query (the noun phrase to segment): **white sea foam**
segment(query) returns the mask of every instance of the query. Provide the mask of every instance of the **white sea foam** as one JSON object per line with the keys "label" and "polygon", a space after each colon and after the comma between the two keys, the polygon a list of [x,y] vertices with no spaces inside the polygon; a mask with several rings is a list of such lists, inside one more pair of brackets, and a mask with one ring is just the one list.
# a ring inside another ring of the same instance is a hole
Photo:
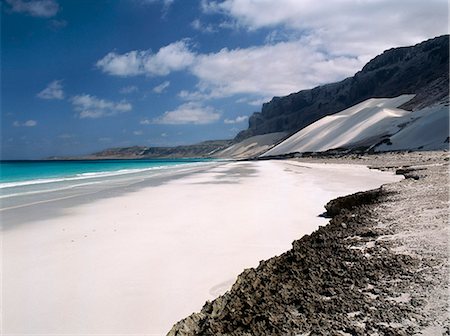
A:
{"label": "white sea foam", "polygon": [[92,181],[94,182],[83,183],[70,185],[65,187],[59,188],[49,189],[51,190],[45,189],[37,190],[33,191],[21,192],[3,195],[0,195],[0,199],[10,198],[11,197],[22,196],[31,195],[49,192],[53,192],[72,189],[79,187],[101,183],[101,181]]}
{"label": "white sea foam", "polygon": [[0,183],[0,189],[4,189],[8,188],[28,186],[41,184],[45,184],[61,182],[98,178],[119,176],[120,175],[140,173],[148,171],[160,170],[167,169],[177,169],[181,167],[189,166],[189,167],[208,164],[210,162],[195,162],[191,163],[178,164],[169,166],[158,166],[146,168],[125,169],[114,171],[110,171],[92,172],[82,173],[70,176],[65,176],[59,177],[18,181]]}

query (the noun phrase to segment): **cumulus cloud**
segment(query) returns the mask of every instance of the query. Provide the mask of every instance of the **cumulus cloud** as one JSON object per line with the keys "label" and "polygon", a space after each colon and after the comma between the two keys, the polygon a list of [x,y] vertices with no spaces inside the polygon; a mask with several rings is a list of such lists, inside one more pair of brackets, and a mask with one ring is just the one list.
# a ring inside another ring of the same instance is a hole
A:
{"label": "cumulus cloud", "polygon": [[170,81],[165,81],[159,85],[154,87],[152,91],[159,94],[164,92],[170,85]]}
{"label": "cumulus cloud", "polygon": [[132,133],[136,136],[138,136],[143,135],[143,131],[139,130],[137,130]]}
{"label": "cumulus cloud", "polygon": [[49,83],[47,87],[37,94],[37,98],[38,97],[42,99],[53,100],[60,100],[64,99],[64,95],[62,83],[62,80],[56,80]]}
{"label": "cumulus cloud", "polygon": [[23,13],[31,16],[38,17],[47,18],[55,16],[59,10],[59,4],[54,0],[5,0],[10,5],[10,9],[12,12]]}
{"label": "cumulus cloud", "polygon": [[248,118],[248,116],[239,116],[233,119],[224,119],[224,123],[227,124],[232,124],[241,123],[247,120]]}
{"label": "cumulus cloud", "polygon": [[72,97],[71,101],[74,107],[75,111],[77,111],[80,119],[89,118],[98,118],[111,116],[126,112],[132,111],[132,105],[126,101],[114,102],[103,99],[98,98],[87,94],[83,94]]}
{"label": "cumulus cloud", "polygon": [[312,43],[325,48],[330,52],[338,54],[364,54],[374,56],[387,48],[395,46],[414,44],[428,38],[447,33],[447,0],[430,0],[426,1],[414,0],[375,0],[371,1],[349,0],[334,1],[294,0],[231,0],[217,1],[203,0],[201,8],[206,13],[219,13],[236,22],[238,26],[245,27],[249,30],[256,30],[262,28],[283,28],[309,34]]}
{"label": "cumulus cloud", "polygon": [[[345,56],[330,58],[326,54],[311,48],[300,41],[291,41],[242,49],[223,49],[216,53],[197,56],[197,62],[191,67],[191,71],[199,80],[197,87],[199,93],[207,94],[211,97],[220,97],[243,93],[264,96],[283,95],[303,89],[313,87],[317,85],[338,80],[355,73],[364,65],[366,59],[350,56]],[[195,92],[189,94],[195,96]]]}
{"label": "cumulus cloud", "polygon": [[193,124],[200,125],[214,123],[220,119],[220,113],[212,107],[208,106],[203,106],[202,104],[194,102],[190,102],[181,105],[176,109],[172,111],[168,111],[159,117],[153,120],[153,124]]}
{"label": "cumulus cloud", "polygon": [[[123,54],[110,53],[96,64],[105,72],[113,75],[126,76],[137,75],[164,76],[173,71],[185,71],[197,77],[197,85],[192,91],[182,90],[177,96],[187,101],[202,101],[241,94],[252,95],[254,104],[262,98],[284,95],[326,83],[342,80],[358,71],[372,58],[388,48],[415,44],[428,38],[447,33],[447,5],[445,0],[397,0],[373,0],[369,1],[351,0],[330,1],[296,0],[228,0],[220,1],[202,0],[201,5],[203,12],[222,16],[224,21],[213,29],[226,27],[253,30],[263,29],[268,32],[264,44],[244,48],[224,49],[208,53],[194,52],[185,39],[161,48],[156,54],[149,51],[133,51]],[[193,29],[201,29],[202,24],[198,19],[192,22]]]}
{"label": "cumulus cloud", "polygon": [[141,51],[136,50],[128,52],[124,54],[119,54],[111,52],[97,62],[96,66],[106,73],[119,76],[130,76],[146,74],[152,76],[162,76],[167,75],[173,71],[179,71],[187,68],[194,62],[195,54],[189,48],[187,40],[181,40],[160,48],[158,52],[153,53],[149,50]]}
{"label": "cumulus cloud", "polygon": [[196,54],[188,49],[188,45],[182,40],[160,49],[157,54],[150,54],[146,51],[134,51],[121,55],[111,53],[96,63],[103,71],[113,75],[128,76],[145,74],[150,75],[166,75],[172,71],[185,69],[197,77],[198,82],[196,91],[181,90],[179,97],[186,100],[203,100],[234,95],[242,93],[264,96],[282,95],[320,84],[341,79],[354,73],[364,65],[366,59],[350,56],[343,56],[330,58],[324,53],[311,48],[304,40],[299,41],[291,41],[239,49],[229,49],[225,48],[216,53],[204,54]]}
{"label": "cumulus cloud", "polygon": [[[417,0],[401,0],[397,1],[383,0],[364,1],[354,0],[328,1],[298,0],[233,0],[217,1],[203,0],[201,4],[205,13],[221,14],[232,23],[229,27],[245,28],[249,30],[271,29],[267,36],[265,45],[239,49],[224,49],[218,52],[199,56],[191,71],[199,78],[198,92],[208,92],[218,95],[228,95],[236,93],[254,93],[261,92],[261,95],[282,95],[328,82],[337,81],[353,74],[372,58],[386,49],[397,46],[412,45],[428,38],[447,33],[447,4],[445,0],[431,0],[426,2]],[[195,98],[196,91],[189,94]]]}
{"label": "cumulus cloud", "polygon": [[33,127],[37,125],[37,121],[33,120],[28,120],[24,122],[14,121],[13,124],[14,127]]}

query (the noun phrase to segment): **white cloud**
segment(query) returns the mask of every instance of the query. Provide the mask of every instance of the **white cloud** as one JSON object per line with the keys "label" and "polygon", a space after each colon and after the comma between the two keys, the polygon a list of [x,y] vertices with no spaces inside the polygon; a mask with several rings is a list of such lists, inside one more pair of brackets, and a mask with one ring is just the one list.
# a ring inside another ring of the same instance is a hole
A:
{"label": "white cloud", "polygon": [[369,1],[351,0],[329,1],[301,0],[281,0],[277,1],[265,0],[226,0],[224,1],[202,1],[202,10],[206,13],[221,13],[238,24],[250,30],[254,30],[262,28],[282,28],[307,33],[314,42],[329,51],[340,55],[345,54],[365,54],[374,56],[389,47],[413,44],[428,38],[447,33],[447,0],[430,0],[426,1],[416,0],[373,0]]}
{"label": "white cloud", "polygon": [[62,83],[62,80],[56,80],[49,83],[47,87],[37,94],[37,98],[38,97],[42,99],[53,100],[60,100],[64,99],[64,95]]}
{"label": "white cloud", "polygon": [[[348,56],[330,58],[325,54],[312,48],[301,41],[290,41],[269,45],[240,49],[223,49],[219,52],[198,56],[196,63],[191,67],[191,71],[199,80],[198,87],[198,93],[212,97],[220,97],[243,93],[263,96],[284,95],[321,84],[335,81],[355,73],[364,65],[365,59]],[[195,92],[191,92],[189,96],[195,96]]]}
{"label": "white cloud", "polygon": [[234,119],[224,119],[224,123],[227,124],[232,124],[241,123],[247,120],[248,118],[248,116],[239,116]]}
{"label": "white cloud", "polygon": [[124,94],[130,94],[134,92],[137,92],[138,91],[138,87],[133,85],[132,86],[128,86],[124,87],[119,90],[119,93]]}
{"label": "white cloud", "polygon": [[102,69],[102,71],[112,75],[123,76],[130,76],[137,75],[145,73],[144,68],[143,60],[147,57],[148,52],[144,51],[130,51],[130,52],[120,55],[113,52],[108,53],[108,54],[96,63],[96,66]]}
{"label": "white cloud", "polygon": [[186,69],[198,78],[197,91],[189,91],[183,90],[179,93],[179,97],[186,100],[204,100],[244,93],[262,96],[284,95],[298,90],[341,79],[353,74],[363,66],[366,59],[349,56],[344,56],[329,58],[325,53],[318,51],[304,40],[284,42],[240,49],[223,49],[216,53],[204,54],[196,54],[188,49],[188,45],[181,40],[159,50],[158,54],[150,54],[146,51],[134,51],[121,55],[111,53],[96,63],[103,71],[113,75],[126,76],[146,74],[151,75],[166,75],[172,71]]}
{"label": "white cloud", "polygon": [[143,125],[148,125],[152,124],[151,120],[147,119],[144,119],[140,121],[140,124]]}
{"label": "white cloud", "polygon": [[55,16],[59,12],[59,7],[58,3],[54,0],[5,0],[11,7],[12,12],[24,13],[31,16],[38,17],[47,18]]}
{"label": "white cloud", "polygon": [[236,0],[212,1],[202,0],[201,7],[205,13],[223,14],[234,29],[245,27],[249,30],[272,29],[267,35],[265,45],[236,49],[223,49],[219,52],[199,55],[190,70],[199,80],[196,92],[183,93],[187,98],[225,96],[240,93],[253,93],[260,96],[283,95],[329,82],[337,81],[352,75],[373,57],[387,49],[398,46],[412,45],[428,38],[447,33],[447,1],[443,0],[420,1],[416,0],[373,0],[369,1],[351,0],[332,1],[294,0]]}
{"label": "white cloud", "polygon": [[213,107],[208,106],[204,106],[201,104],[193,102],[189,102],[181,105],[176,109],[172,111],[167,111],[161,116],[153,120],[153,123],[158,124],[195,124],[200,125],[213,123],[220,119],[220,113],[216,111]]}
{"label": "white cloud", "polygon": [[161,137],[166,137],[169,135],[166,133],[161,133]]}
{"label": "white cloud", "polygon": [[80,118],[98,118],[111,116],[130,111],[132,110],[132,105],[126,101],[114,102],[102,99],[87,94],[83,94],[72,97],[71,101]]}
{"label": "white cloud", "polygon": [[111,52],[97,62],[96,66],[100,68],[103,72],[113,75],[122,76],[130,76],[146,74],[152,76],[163,76],[167,75],[173,71],[178,71],[183,70],[192,64],[195,58],[195,54],[189,50],[189,46],[187,40],[181,40],[168,45],[159,49],[158,53],[153,53],[149,50],[141,51],[134,50],[124,54],[119,54]]}
{"label": "white cloud", "polygon": [[33,127],[37,125],[37,121],[33,120],[28,120],[22,123],[18,121],[14,121],[13,124],[14,127]]}
{"label": "white cloud", "polygon": [[27,120],[24,124],[23,122],[23,126],[28,127],[33,127],[37,125],[37,121],[33,120]]}
{"label": "white cloud", "polygon": [[184,100],[191,101],[200,101],[207,100],[213,98],[214,98],[214,94],[197,91],[194,91],[182,90],[178,93],[178,97]]}
{"label": "white cloud", "polygon": [[154,87],[152,91],[159,94],[164,92],[170,85],[170,81],[165,81],[159,85]]}
{"label": "white cloud", "polygon": [[[203,0],[200,5],[204,13],[221,14],[225,20],[213,29],[223,28],[255,30],[263,28],[269,31],[264,44],[245,48],[225,49],[209,53],[195,53],[185,39],[161,48],[156,54],[149,51],[134,51],[124,54],[110,53],[96,64],[108,74],[124,76],[139,75],[162,76],[174,71],[185,71],[195,76],[198,81],[194,91],[181,90],[177,96],[187,101],[201,101],[240,94],[245,94],[253,97],[248,103],[257,104],[262,98],[285,95],[322,84],[337,81],[352,75],[359,70],[372,58],[388,48],[415,44],[431,37],[447,33],[447,4],[445,0],[397,0],[342,0],[338,1],[288,0],[231,0],[217,1]],[[195,19],[192,23],[193,29],[202,29],[203,23]]]}
{"label": "white cloud", "polygon": [[135,131],[132,133],[137,136],[143,135],[143,131],[139,130]]}

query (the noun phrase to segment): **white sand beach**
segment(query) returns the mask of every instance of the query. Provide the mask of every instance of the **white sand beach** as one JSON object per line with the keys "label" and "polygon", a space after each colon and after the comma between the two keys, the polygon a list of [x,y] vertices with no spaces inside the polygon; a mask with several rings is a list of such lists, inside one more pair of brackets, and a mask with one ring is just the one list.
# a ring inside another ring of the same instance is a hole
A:
{"label": "white sand beach", "polygon": [[[329,220],[318,216],[325,211],[324,204],[332,198],[378,187],[382,184],[397,181],[403,177],[355,165],[302,163],[294,161],[259,161],[223,163],[192,169],[190,174],[175,178],[168,175],[164,181],[112,195],[106,191],[99,190],[94,199],[84,202],[76,200],[77,195],[63,201],[62,197],[29,206],[25,204],[0,212],[4,219],[2,237],[3,264],[2,273],[3,333],[27,335],[69,334],[73,335],[114,334],[165,335],[174,323],[201,308],[205,301],[213,299],[230,288],[236,277],[245,268],[257,266],[259,261],[282,253],[290,248],[292,241],[310,233]],[[12,221],[20,217],[27,218],[26,223],[13,225]],[[137,181],[146,178],[134,176]]]}

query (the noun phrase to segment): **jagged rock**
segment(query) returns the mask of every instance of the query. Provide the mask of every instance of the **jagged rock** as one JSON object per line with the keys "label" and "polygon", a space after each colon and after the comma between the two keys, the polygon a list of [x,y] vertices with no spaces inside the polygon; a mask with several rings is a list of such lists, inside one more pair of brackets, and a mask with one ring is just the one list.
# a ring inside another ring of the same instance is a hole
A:
{"label": "jagged rock", "polygon": [[380,196],[382,192],[382,186],[378,189],[364,192],[360,192],[350,195],[336,198],[328,202],[325,206],[328,216],[333,217],[337,215],[344,209],[349,210],[353,208],[362,204],[370,204],[376,200]]}
{"label": "jagged rock", "polygon": [[[368,259],[359,251],[348,248],[348,243],[343,243],[349,237],[360,236],[360,241],[369,240],[379,233],[367,223],[371,210],[365,208],[365,202],[370,202],[383,195],[381,189],[356,194],[336,202],[333,207],[334,217],[328,226],[320,228],[313,233],[293,242],[293,249],[281,255],[262,262],[256,269],[247,269],[240,275],[230,291],[213,301],[205,304],[200,313],[196,313],[177,323],[167,335],[172,336],[219,335],[239,336],[262,335],[295,335],[307,333],[314,335],[333,335],[342,332],[354,335],[366,335],[368,330],[379,330],[378,324],[361,329],[355,323],[356,318],[351,313],[358,312],[365,317],[387,325],[400,322],[405,315],[413,309],[387,300],[373,300],[374,295],[368,288],[370,283],[378,283],[381,278],[389,275],[406,276],[415,260],[409,256],[390,254],[372,251],[375,257]],[[351,212],[347,210],[350,205],[359,207]],[[409,329],[406,325],[402,330],[408,333]]]}

